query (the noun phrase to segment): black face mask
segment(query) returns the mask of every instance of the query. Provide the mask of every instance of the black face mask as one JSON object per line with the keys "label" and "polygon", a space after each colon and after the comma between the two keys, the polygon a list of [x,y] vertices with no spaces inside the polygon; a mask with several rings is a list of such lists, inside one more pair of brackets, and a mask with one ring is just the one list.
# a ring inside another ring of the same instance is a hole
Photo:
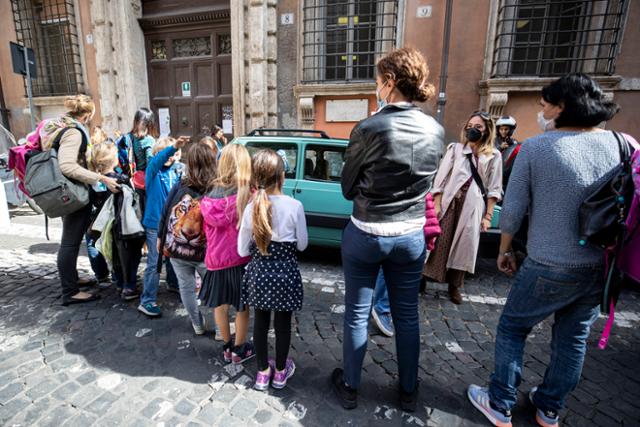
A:
{"label": "black face mask", "polygon": [[481,140],[483,136],[483,132],[473,127],[472,127],[466,130],[466,136],[468,141],[471,142],[477,142]]}

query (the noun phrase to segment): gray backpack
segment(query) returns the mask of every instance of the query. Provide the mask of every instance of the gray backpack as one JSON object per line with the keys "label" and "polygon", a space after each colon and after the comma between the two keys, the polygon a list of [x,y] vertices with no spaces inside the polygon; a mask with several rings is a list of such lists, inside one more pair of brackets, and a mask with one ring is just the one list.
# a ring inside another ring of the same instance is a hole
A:
{"label": "gray backpack", "polygon": [[[59,131],[53,142],[51,150],[38,152],[30,157],[27,163],[24,182],[28,192],[47,217],[61,217],[76,212],[90,203],[88,186],[65,177],[59,167],[57,154],[62,136],[66,131],[76,127],[66,127]],[[84,157],[87,147],[86,135],[81,131],[82,141],[79,154]]]}

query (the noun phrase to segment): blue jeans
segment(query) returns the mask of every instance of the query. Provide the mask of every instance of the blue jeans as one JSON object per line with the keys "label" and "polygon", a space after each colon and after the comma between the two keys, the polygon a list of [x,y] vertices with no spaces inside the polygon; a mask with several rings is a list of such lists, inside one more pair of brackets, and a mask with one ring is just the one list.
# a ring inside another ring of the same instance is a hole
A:
{"label": "blue jeans", "polygon": [[384,274],[382,268],[381,268],[378,274],[374,291],[374,298],[373,302],[374,306],[374,310],[379,314],[389,314],[390,312],[389,298],[386,283],[384,278]]}
{"label": "blue jeans", "polygon": [[418,362],[420,349],[418,303],[419,283],[425,257],[425,248],[424,233],[420,230],[406,235],[391,237],[377,236],[363,232],[350,222],[343,232],[342,247],[342,257],[345,280],[345,304],[343,352],[344,380],[350,387],[358,389],[360,383],[362,363],[365,355],[368,337],[367,328],[372,306],[372,298],[377,276],[382,268],[387,286],[392,317],[395,327],[400,383],[405,392],[414,392],[417,382]]}
{"label": "blue jeans", "polygon": [[[157,229],[153,229],[145,228],[147,249],[147,264],[145,269],[143,285],[144,289],[140,300],[140,304],[153,303],[157,302],[157,296],[160,274],[157,270],[158,259],[157,242]],[[173,269],[170,264],[169,259],[165,259],[166,272],[167,276],[167,284],[178,289],[177,278]]]}
{"label": "blue jeans", "polygon": [[92,271],[93,271],[97,279],[101,280],[109,278],[109,268],[107,263],[103,256],[95,247],[95,240],[91,237],[88,231],[85,236],[87,251]]}
{"label": "blue jeans", "polygon": [[533,327],[548,317],[554,314],[554,323],[552,329],[551,358],[542,383],[535,394],[534,403],[538,409],[559,411],[563,408],[566,395],[576,388],[579,381],[586,351],[586,342],[590,332],[590,327],[597,318],[604,279],[604,272],[602,268],[573,269],[552,267],[539,264],[527,258],[515,278],[498,324],[495,351],[495,369],[489,387],[490,401],[500,409],[509,410],[515,405],[517,389],[521,381],[523,352],[526,339]]}

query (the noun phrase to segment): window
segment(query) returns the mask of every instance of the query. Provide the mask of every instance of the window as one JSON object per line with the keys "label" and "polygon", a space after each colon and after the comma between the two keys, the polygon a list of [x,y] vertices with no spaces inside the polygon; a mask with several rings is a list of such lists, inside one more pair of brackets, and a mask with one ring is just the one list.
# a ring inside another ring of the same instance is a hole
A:
{"label": "window", "polygon": [[82,91],[83,86],[77,33],[73,0],[11,0],[12,8],[18,43],[33,49],[35,54],[38,77],[32,81],[33,96],[53,96],[75,94]]}
{"label": "window", "polygon": [[272,149],[282,157],[285,164],[285,178],[294,179],[296,178],[297,161],[298,149],[297,145],[291,144],[272,142],[274,143],[257,141],[255,142],[247,142],[246,147],[252,157],[257,152],[263,149]]}
{"label": "window", "polygon": [[335,147],[330,147],[318,145],[308,145],[305,151],[304,178],[312,180],[340,182],[344,161],[345,148]]}
{"label": "window", "polygon": [[628,6],[629,0],[586,0],[578,1],[556,0],[501,0],[498,12],[497,31],[492,72],[492,77],[527,76],[551,77],[563,75],[570,72],[583,72],[598,75],[613,75],[618,45],[621,37],[625,11]]}
{"label": "window", "polygon": [[314,83],[329,81],[367,81],[375,78],[375,62],[378,57],[392,49],[395,45],[398,4],[397,0],[374,1],[370,0],[305,0],[303,8],[304,31],[303,36],[303,82]]}

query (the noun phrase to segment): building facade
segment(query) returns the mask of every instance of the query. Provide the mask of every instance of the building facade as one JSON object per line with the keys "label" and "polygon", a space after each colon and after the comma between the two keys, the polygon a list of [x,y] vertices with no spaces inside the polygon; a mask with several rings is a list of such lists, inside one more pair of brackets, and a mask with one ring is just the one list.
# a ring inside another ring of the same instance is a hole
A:
{"label": "building facade", "polygon": [[479,0],[475,1],[445,0],[191,0],[185,3],[168,0],[7,0],[0,3],[0,23],[5,30],[0,35],[0,111],[3,121],[19,137],[28,132],[30,119],[23,76],[13,74],[8,42],[22,43],[34,49],[38,76],[32,80],[36,120],[63,112],[64,96],[85,92],[95,98],[98,109],[94,122],[111,131],[128,131],[135,109],[144,106],[155,109],[164,132],[197,136],[207,133],[214,124],[222,125],[229,137],[260,127],[320,129],[335,137],[347,137],[355,124],[375,111],[375,61],[384,53],[397,46],[413,46],[425,53],[439,97],[421,105],[427,113],[440,117],[450,140],[454,140],[469,113],[481,109],[496,115],[513,115],[518,122],[516,137],[521,140],[538,132],[536,118],[540,88],[566,72],[581,71],[595,76],[610,97],[622,106],[622,111],[606,126],[640,136],[640,123],[634,118],[640,94],[640,60],[633,47],[640,42],[640,28],[627,24],[640,18],[640,3],[627,0]]}

